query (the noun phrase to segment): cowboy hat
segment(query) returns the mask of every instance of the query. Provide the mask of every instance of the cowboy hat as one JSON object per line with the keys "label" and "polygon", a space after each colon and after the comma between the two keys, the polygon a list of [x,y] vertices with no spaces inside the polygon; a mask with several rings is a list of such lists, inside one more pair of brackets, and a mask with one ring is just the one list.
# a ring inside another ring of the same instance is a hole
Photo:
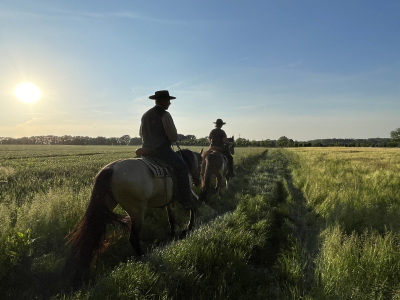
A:
{"label": "cowboy hat", "polygon": [[220,124],[225,125],[226,123],[221,120],[223,119],[217,119],[216,122],[212,122],[215,124]]}
{"label": "cowboy hat", "polygon": [[166,98],[171,99],[175,99],[177,98],[169,95],[169,91],[167,90],[159,90],[161,91],[156,91],[154,95],[150,96],[149,95],[149,99],[155,99]]}

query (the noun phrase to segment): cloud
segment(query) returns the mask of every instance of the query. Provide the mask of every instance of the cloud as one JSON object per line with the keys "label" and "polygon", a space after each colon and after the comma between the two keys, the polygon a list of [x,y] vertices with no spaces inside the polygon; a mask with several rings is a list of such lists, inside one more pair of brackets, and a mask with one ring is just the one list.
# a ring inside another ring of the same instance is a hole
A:
{"label": "cloud", "polygon": [[289,68],[303,64],[302,63],[301,61],[297,61],[297,62],[286,65],[284,65],[271,68],[274,69],[280,69]]}
{"label": "cloud", "polygon": [[39,118],[35,117],[23,123],[17,125],[14,127],[23,127],[27,125],[32,125],[30,124],[36,123],[43,118]]}
{"label": "cloud", "polygon": [[24,19],[24,20],[28,18],[58,18],[55,16],[46,16],[42,14],[30,13],[25,12],[21,11],[10,11],[4,10],[6,11],[0,11],[0,18],[3,19]]}
{"label": "cloud", "polygon": [[133,102],[142,102],[143,100],[147,100],[150,95],[143,95],[145,96],[141,96],[139,97],[134,99]]}
{"label": "cloud", "polygon": [[188,21],[184,20],[176,20],[162,19],[144,15],[134,12],[129,11],[119,12],[97,12],[77,11],[61,10],[55,9],[51,9],[46,12],[34,13],[15,10],[6,10],[0,11],[0,18],[3,19],[28,19],[26,18],[63,19],[70,18],[74,19],[94,18],[98,19],[103,18],[126,18],[151,22],[157,23],[179,25],[191,23],[205,22],[207,21],[198,20],[196,21],[192,20]]}
{"label": "cloud", "polygon": [[246,58],[239,59],[235,61],[233,62],[235,63],[239,63],[237,62],[243,61],[249,59],[249,57],[244,57]]}
{"label": "cloud", "polygon": [[273,102],[266,102],[252,105],[242,106],[232,107],[232,109],[245,109],[259,107],[265,106],[271,104],[282,103],[287,101],[275,101]]}
{"label": "cloud", "polygon": [[64,114],[66,113],[58,112],[42,112],[40,113],[22,113],[20,114],[27,115],[41,115],[56,114]]}
{"label": "cloud", "polygon": [[169,89],[176,86],[180,85],[182,82],[182,81],[179,82],[166,88],[167,89]]}

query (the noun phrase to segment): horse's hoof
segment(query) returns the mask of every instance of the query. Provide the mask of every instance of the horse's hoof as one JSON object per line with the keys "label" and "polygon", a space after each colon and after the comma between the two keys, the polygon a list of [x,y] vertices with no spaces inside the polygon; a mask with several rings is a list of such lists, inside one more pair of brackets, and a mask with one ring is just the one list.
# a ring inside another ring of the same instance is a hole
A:
{"label": "horse's hoof", "polygon": [[179,239],[181,239],[185,238],[187,234],[187,230],[185,230],[187,229],[183,230],[179,236]]}

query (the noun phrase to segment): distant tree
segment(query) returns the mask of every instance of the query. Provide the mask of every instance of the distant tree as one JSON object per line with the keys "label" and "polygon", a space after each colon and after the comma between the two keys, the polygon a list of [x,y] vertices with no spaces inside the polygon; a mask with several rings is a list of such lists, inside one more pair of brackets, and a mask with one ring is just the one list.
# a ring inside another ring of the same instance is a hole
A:
{"label": "distant tree", "polygon": [[280,137],[277,141],[276,144],[279,147],[286,147],[288,145],[289,139],[285,136]]}
{"label": "distant tree", "polygon": [[395,129],[397,130],[391,131],[390,135],[393,142],[397,142],[400,143],[400,128]]}
{"label": "distant tree", "polygon": [[250,145],[250,141],[246,139],[242,138],[238,138],[238,140],[237,138],[235,142],[236,146],[237,146],[241,147]]}
{"label": "distant tree", "polygon": [[119,139],[121,142],[121,144],[128,145],[129,145],[129,143],[131,139],[132,138],[128,135],[124,135],[119,138]]}
{"label": "distant tree", "polygon": [[129,145],[141,145],[142,143],[142,139],[139,137],[133,137],[135,138],[131,138]]}

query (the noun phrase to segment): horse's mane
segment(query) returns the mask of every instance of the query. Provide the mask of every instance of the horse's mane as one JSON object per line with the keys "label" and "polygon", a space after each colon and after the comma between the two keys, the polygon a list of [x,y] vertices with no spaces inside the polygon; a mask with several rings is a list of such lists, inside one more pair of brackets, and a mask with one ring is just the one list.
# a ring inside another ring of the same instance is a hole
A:
{"label": "horse's mane", "polygon": [[192,151],[188,149],[184,149],[177,151],[179,156],[179,152],[181,153],[184,160],[188,166],[189,170],[191,170],[197,166],[192,165],[194,164],[193,158],[192,160],[190,153],[192,152]]}

